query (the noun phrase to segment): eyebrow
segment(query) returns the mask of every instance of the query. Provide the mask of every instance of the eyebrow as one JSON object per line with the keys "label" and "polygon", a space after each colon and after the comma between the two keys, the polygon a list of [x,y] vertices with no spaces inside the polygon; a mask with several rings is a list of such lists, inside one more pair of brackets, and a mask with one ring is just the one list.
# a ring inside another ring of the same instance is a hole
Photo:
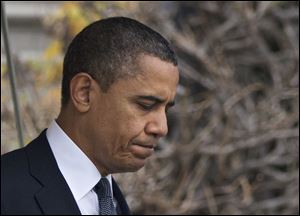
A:
{"label": "eyebrow", "polygon": [[[150,95],[141,95],[137,96],[137,99],[141,99],[145,100],[154,101],[156,103],[161,104],[165,102],[165,100],[159,97]],[[167,105],[169,107],[171,107],[175,105],[175,101],[174,100],[170,101]]]}

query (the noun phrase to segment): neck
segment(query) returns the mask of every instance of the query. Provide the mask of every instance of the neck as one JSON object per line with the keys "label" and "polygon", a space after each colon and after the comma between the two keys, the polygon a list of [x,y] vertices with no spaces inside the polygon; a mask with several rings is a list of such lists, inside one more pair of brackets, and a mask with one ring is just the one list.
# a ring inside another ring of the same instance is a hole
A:
{"label": "neck", "polygon": [[78,117],[78,113],[77,115],[72,109],[62,108],[60,113],[57,119],[56,120],[57,123],[68,136],[84,153],[93,163],[97,168],[100,173],[103,177],[108,175],[110,174],[107,169],[104,168],[104,166],[99,165],[97,161],[94,156],[95,152],[93,150],[92,144],[90,143],[88,138],[86,138],[86,134],[83,132],[86,131],[86,127],[83,120]]}

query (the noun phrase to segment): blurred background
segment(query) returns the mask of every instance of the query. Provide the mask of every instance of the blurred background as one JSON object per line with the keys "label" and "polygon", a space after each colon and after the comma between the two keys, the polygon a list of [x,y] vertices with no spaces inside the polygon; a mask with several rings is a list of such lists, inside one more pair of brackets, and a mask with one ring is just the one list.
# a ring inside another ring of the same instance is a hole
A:
{"label": "blurred background", "polygon": [[[96,20],[112,16],[125,16],[137,19],[158,31],[170,41],[178,56],[181,76],[175,107],[169,114],[169,135],[161,141],[159,147],[145,167],[136,173],[116,174],[116,178],[123,190],[134,214],[299,214],[299,1],[191,2],[113,2],[61,2],[31,1],[27,2],[5,2],[8,20],[12,57],[16,68],[17,86],[20,112],[25,144],[35,138],[58,114],[60,107],[60,88],[63,56],[70,41],[83,27]],[[9,83],[7,63],[1,30],[1,154],[19,148],[15,122],[15,117]]]}

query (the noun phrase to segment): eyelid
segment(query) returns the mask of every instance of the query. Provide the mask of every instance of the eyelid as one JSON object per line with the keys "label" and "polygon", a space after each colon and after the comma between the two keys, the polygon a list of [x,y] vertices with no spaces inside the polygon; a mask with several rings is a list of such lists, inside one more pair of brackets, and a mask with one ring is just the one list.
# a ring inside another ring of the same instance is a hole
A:
{"label": "eyelid", "polygon": [[[142,98],[141,100],[137,100],[136,103],[143,109],[149,111],[156,107],[158,105],[163,104],[162,102],[152,101],[154,100],[144,99]],[[166,114],[168,112],[170,108],[172,108],[175,104],[172,100],[170,103],[166,104],[165,109]]]}
{"label": "eyelid", "polygon": [[138,105],[145,110],[150,110],[154,108],[156,104],[157,103],[152,104],[148,104],[140,102],[138,102]]}
{"label": "eyelid", "polygon": [[137,102],[139,103],[147,105],[151,105],[150,104],[152,105],[157,103],[153,101],[149,101],[143,100],[145,101],[141,100]]}

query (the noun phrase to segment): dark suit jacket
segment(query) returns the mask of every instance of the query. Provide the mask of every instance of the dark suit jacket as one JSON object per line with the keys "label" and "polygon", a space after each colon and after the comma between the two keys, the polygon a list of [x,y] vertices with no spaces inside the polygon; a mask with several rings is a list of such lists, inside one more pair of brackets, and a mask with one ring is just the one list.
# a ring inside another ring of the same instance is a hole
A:
{"label": "dark suit jacket", "polygon": [[[38,137],[25,147],[6,154],[1,157],[1,214],[47,214],[51,215],[56,214],[80,215],[81,214],[72,193],[59,169],[46,137],[46,129]],[[129,208],[119,188],[113,179],[113,193],[118,205],[117,209],[119,214],[129,214]]]}

